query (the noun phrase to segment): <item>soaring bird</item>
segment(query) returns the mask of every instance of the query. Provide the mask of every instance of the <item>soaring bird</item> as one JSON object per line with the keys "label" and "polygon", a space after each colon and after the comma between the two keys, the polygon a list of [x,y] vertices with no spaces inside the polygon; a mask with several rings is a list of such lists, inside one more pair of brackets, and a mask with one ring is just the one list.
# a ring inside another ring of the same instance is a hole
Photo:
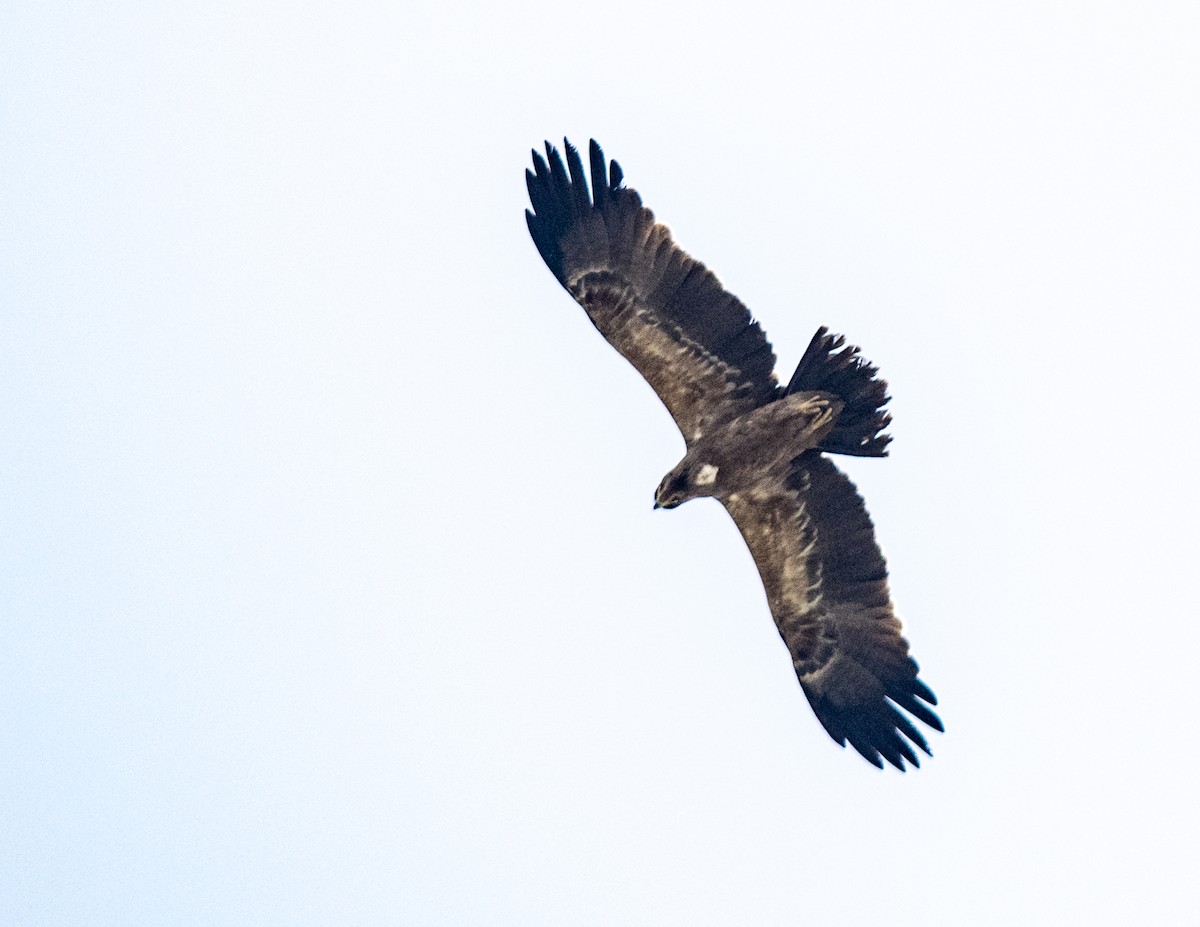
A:
{"label": "soaring bird", "polygon": [[579,153],[564,139],[566,162],[548,141],[545,158],[535,150],[526,178],[532,209],[525,212],[531,237],[547,266],[608,342],[638,370],[664,403],[686,440],[686,453],[655,491],[655,508],[671,509],[693,498],[714,497],[727,509],[755,560],[773,617],[808,702],[828,734],[843,748],[847,742],[873,765],[920,766],[914,747],[933,755],[913,718],[941,732],[934,693],[921,681],[890,598],[886,565],[860,494],[827,454],[886,457],[889,396],[876,368],[825,326],[817,330],[786,386],[776,378],[774,350],[746,307],[702,264],[681,250],[634,190],[623,185],[623,173],[616,161],[608,162],[594,139],[589,146],[591,188]]}

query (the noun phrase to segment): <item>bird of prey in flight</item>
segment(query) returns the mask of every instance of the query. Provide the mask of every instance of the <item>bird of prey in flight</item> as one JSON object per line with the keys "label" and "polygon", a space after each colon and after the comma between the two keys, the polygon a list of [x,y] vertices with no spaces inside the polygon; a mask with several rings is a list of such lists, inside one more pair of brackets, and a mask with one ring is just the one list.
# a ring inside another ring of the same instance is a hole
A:
{"label": "bird of prey in flight", "polygon": [[680,249],[634,190],[624,186],[621,168],[590,142],[590,186],[580,154],[564,139],[565,159],[547,142],[545,158],[533,151],[534,170],[525,171],[532,210],[525,211],[531,237],[550,271],[583,309],[604,338],[638,370],[664,403],[683,434],[687,453],[657,486],[654,507],[668,509],[699,497],[715,497],[731,515],[757,565],[772,616],[787,648],[802,689],[821,724],[837,744],[849,744],[876,767],[920,765],[914,747],[933,755],[913,719],[941,732],[934,693],[922,682],[890,600],[885,563],[861,496],[828,455],[886,456],[889,396],[876,368],[840,336],[819,328],[786,386],[776,379],[774,351],[748,310],[707,268]]}

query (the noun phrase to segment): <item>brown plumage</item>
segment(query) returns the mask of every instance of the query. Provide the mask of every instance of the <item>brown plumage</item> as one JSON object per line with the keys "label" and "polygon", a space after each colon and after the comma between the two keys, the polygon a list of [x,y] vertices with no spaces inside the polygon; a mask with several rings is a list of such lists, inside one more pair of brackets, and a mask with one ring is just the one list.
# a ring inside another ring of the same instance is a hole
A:
{"label": "brown plumage", "polygon": [[941,732],[942,724],[930,708],[937,700],[920,679],[890,602],[885,564],[860,495],[825,453],[886,456],[886,385],[855,347],[820,327],[786,387],[775,378],[775,357],[762,329],[708,269],[678,248],[635,191],[622,186],[622,171],[590,142],[591,191],[579,153],[565,142],[566,163],[548,142],[546,159],[534,151],[535,170],[525,172],[533,210],[526,213],[530,233],[547,266],[584,309],[600,333],[639,371],[663,401],[683,433],[688,451],[655,492],[655,507],[672,508],[694,497],[713,496],[728,510],[754,557],[771,611],[809,703],[831,737],[843,746],[848,742],[872,764],[919,765],[914,745],[929,754],[927,743],[908,715]]}

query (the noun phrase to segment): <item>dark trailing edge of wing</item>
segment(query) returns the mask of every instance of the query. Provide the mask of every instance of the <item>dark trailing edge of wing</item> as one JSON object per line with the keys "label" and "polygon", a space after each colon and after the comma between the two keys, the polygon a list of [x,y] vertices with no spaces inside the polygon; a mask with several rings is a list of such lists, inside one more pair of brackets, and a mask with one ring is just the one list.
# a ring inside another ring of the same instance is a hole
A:
{"label": "dark trailing edge of wing", "polygon": [[832,393],[840,399],[844,406],[831,432],[822,442],[819,450],[853,456],[886,456],[891,436],[882,433],[892,418],[883,408],[889,401],[886,381],[878,378],[878,369],[859,354],[859,348],[853,345],[845,346],[844,335],[830,335],[827,328],[823,326],[815,333],[783,395],[807,391],[820,391]]}
{"label": "dark trailing edge of wing", "polygon": [[747,308],[723,287],[713,273],[678,247],[663,227],[657,236],[653,213],[644,207],[638,192],[622,186],[623,174],[616,161],[608,162],[595,139],[589,145],[591,189],[579,152],[564,138],[565,164],[557,149],[547,141],[545,157],[533,150],[534,169],[525,171],[532,211],[525,211],[530,234],[546,264],[562,285],[570,290],[573,276],[582,273],[634,291],[642,307],[654,314],[655,323],[673,328],[693,343],[739,372],[739,382],[755,385],[765,403],[776,391],[773,369],[776,359],[766,336]]}
{"label": "dark trailing edge of wing", "polygon": [[833,617],[833,627],[842,653],[862,664],[879,680],[883,692],[862,693],[862,698],[836,700],[800,681],[812,709],[830,736],[843,747],[847,742],[867,760],[881,769],[885,760],[903,771],[903,759],[918,767],[918,758],[905,738],[928,755],[933,755],[923,735],[898,708],[939,732],[945,731],[942,721],[929,707],[938,703],[935,694],[918,678],[919,666],[908,653],[908,645],[897,633],[894,638],[877,621],[892,622],[886,563],[875,538],[874,529],[861,497],[850,480],[829,460],[813,449],[796,458],[791,484],[802,493],[807,512],[818,529],[816,554],[822,565],[823,588],[859,622]]}

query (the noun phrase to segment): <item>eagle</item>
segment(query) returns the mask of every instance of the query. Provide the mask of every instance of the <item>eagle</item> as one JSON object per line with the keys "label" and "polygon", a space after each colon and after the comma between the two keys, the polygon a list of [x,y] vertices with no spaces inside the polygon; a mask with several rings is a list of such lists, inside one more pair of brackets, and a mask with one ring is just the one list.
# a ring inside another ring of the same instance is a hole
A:
{"label": "eagle", "polygon": [[544,262],[608,342],[635,367],[663,402],[685,438],[686,453],[655,491],[654,508],[671,509],[695,498],[714,497],[727,509],[756,563],[771,613],[807,700],[825,730],[842,748],[848,743],[875,767],[920,765],[914,746],[932,757],[927,741],[912,719],[943,732],[933,692],[922,682],[890,600],[886,564],[860,494],[828,454],[885,457],[890,440],[887,384],[855,346],[820,326],[785,386],[776,376],[774,350],[746,307],[702,264],[680,249],[634,190],[623,185],[623,171],[593,139],[589,147],[591,188],[579,152],[564,138],[565,158],[547,141],[545,158],[535,149],[526,177],[531,209],[525,211],[529,232]]}

